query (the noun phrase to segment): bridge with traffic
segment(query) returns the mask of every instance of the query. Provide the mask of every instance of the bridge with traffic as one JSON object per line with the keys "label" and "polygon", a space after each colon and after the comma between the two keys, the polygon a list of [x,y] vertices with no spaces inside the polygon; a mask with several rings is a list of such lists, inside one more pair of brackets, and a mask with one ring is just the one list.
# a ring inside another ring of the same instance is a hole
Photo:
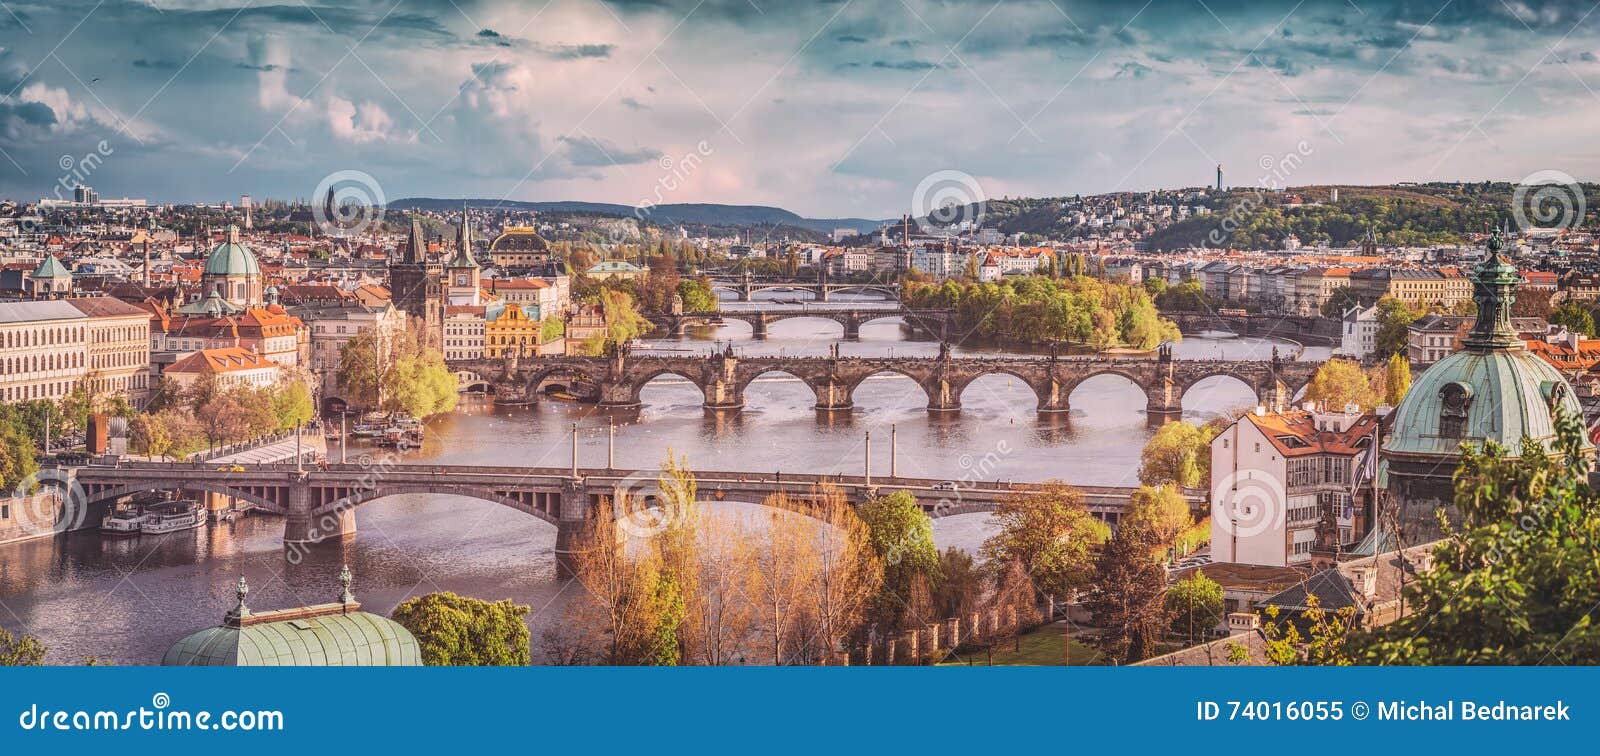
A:
{"label": "bridge with traffic", "polygon": [[[282,463],[216,466],[203,463],[122,462],[71,468],[67,481],[88,513],[82,520],[92,526],[113,503],[130,497],[158,492],[220,495],[248,503],[257,512],[283,516],[285,548],[355,535],[355,512],[358,506],[399,494],[452,495],[493,502],[539,518],[556,526],[557,571],[569,576],[572,553],[581,548],[588,521],[602,505],[630,497],[651,523],[673,516],[656,497],[658,471],[579,467],[576,443],[568,468],[400,464],[394,456],[321,466]],[[853,505],[897,491],[909,492],[932,518],[991,510],[1006,498],[1042,488],[1044,484],[965,480],[949,481],[898,476],[828,475],[782,472],[737,472],[699,471],[695,474],[700,500],[768,504],[773,494],[785,494],[788,501],[802,503],[817,496],[824,486],[836,487]],[[1116,486],[1079,486],[1089,511],[1113,525],[1135,489]],[[870,471],[870,457],[862,467]]]}

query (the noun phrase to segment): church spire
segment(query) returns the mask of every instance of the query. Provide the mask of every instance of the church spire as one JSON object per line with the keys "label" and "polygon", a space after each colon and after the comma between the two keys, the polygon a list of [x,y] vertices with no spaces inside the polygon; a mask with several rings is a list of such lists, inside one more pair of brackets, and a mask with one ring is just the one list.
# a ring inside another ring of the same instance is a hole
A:
{"label": "church spire", "polygon": [[409,264],[424,264],[427,259],[427,250],[426,237],[420,217],[412,216],[410,232],[402,262]]}
{"label": "church spire", "polygon": [[1463,343],[1467,349],[1478,352],[1516,348],[1522,345],[1511,322],[1511,311],[1515,298],[1515,288],[1521,281],[1521,277],[1514,266],[1500,256],[1504,245],[1501,232],[1497,230],[1487,242],[1488,257],[1473,269],[1474,300],[1478,310],[1475,323]]}
{"label": "church spire", "polygon": [[464,207],[462,217],[457,236],[457,251],[447,266],[452,269],[462,269],[479,267],[473,256],[472,249],[472,237],[469,218]]}

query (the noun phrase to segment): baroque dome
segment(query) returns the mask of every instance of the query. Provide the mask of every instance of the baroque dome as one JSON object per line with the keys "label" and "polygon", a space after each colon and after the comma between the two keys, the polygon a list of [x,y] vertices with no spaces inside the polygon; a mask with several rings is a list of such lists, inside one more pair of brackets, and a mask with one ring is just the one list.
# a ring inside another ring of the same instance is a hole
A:
{"label": "baroque dome", "polygon": [[226,240],[213,248],[207,258],[204,274],[210,276],[261,276],[261,270],[254,254],[240,242],[239,231],[236,226],[228,226]]}
{"label": "baroque dome", "polygon": [[1385,455],[1417,455],[1434,458],[1458,458],[1462,442],[1478,444],[1493,440],[1505,446],[1513,456],[1520,453],[1522,438],[1530,438],[1549,449],[1556,434],[1557,413],[1583,418],[1582,408],[1570,384],[1554,366],[1527,349],[1511,326],[1510,311],[1521,275],[1500,256],[1501,242],[1498,233],[1488,243],[1489,256],[1473,270],[1474,296],[1479,314],[1461,349],[1436,362],[1415,380],[1396,409],[1390,436],[1383,446]]}

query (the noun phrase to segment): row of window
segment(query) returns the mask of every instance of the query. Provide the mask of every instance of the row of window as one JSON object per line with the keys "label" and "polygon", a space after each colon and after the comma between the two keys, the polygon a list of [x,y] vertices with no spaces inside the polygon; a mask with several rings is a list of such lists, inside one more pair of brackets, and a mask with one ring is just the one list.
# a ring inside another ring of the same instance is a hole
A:
{"label": "row of window", "polygon": [[81,343],[84,339],[82,326],[62,326],[62,327],[18,329],[6,332],[0,340],[4,347],[9,349],[36,346],[48,346]]}
{"label": "row of window", "polygon": [[91,343],[101,343],[143,340],[147,337],[148,327],[127,326],[113,328],[95,329],[91,334]]}
{"label": "row of window", "polygon": [[28,401],[38,399],[57,399],[67,394],[71,389],[73,382],[69,381],[57,381],[57,382],[34,384],[15,387],[7,387],[0,391],[0,397],[6,402],[13,402]]}
{"label": "row of window", "polygon": [[46,370],[54,370],[84,367],[84,354],[80,352],[66,353],[57,353],[28,355],[20,357],[5,358],[3,376],[9,376]]}

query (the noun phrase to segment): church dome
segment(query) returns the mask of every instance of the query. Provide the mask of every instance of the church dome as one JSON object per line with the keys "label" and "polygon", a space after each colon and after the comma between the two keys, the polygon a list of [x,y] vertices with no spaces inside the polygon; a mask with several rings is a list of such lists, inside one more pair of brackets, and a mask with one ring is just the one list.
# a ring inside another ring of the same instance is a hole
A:
{"label": "church dome", "polygon": [[254,254],[240,242],[238,227],[229,225],[225,241],[217,246],[209,253],[204,271],[205,276],[261,276],[261,270]]}
{"label": "church dome", "polygon": [[1500,256],[1501,243],[1498,234],[1489,241],[1489,257],[1474,269],[1474,299],[1478,306],[1478,317],[1461,350],[1450,354],[1423,372],[1412,384],[1395,411],[1391,435],[1382,448],[1386,455],[1418,455],[1446,461],[1458,457],[1460,443],[1498,442],[1517,455],[1524,436],[1550,447],[1555,435],[1558,412],[1582,419],[1582,408],[1570,384],[1555,367],[1526,348],[1510,325],[1510,311],[1520,274]]}

